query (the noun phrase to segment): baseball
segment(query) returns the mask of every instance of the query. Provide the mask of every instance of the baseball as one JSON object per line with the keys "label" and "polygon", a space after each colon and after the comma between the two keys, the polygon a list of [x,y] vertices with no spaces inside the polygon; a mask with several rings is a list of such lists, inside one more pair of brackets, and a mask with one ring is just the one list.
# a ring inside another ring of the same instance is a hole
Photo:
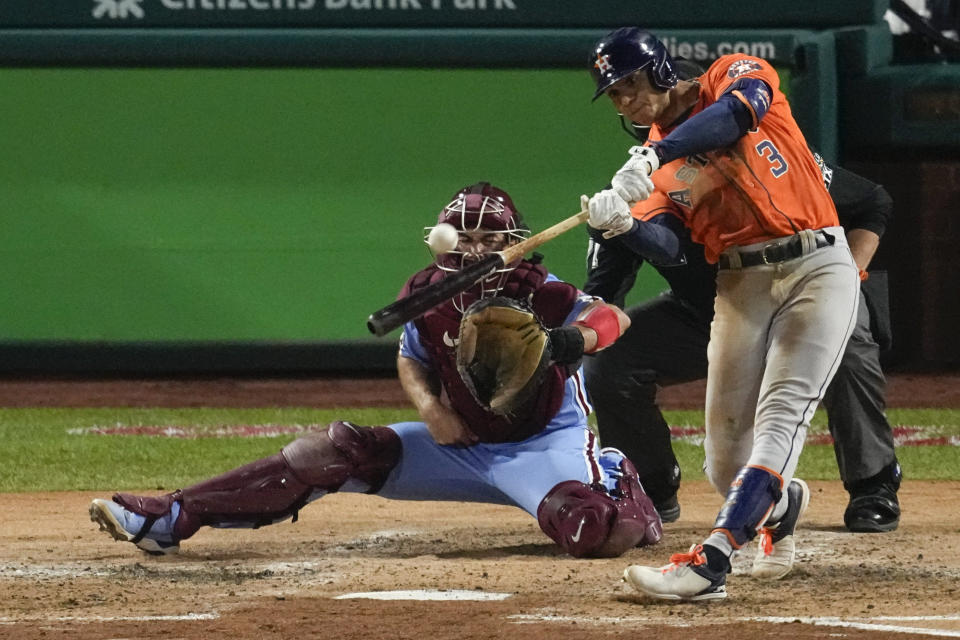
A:
{"label": "baseball", "polygon": [[437,255],[451,251],[456,248],[459,238],[457,229],[453,226],[447,223],[439,223],[430,230],[427,240],[427,244],[434,255]]}

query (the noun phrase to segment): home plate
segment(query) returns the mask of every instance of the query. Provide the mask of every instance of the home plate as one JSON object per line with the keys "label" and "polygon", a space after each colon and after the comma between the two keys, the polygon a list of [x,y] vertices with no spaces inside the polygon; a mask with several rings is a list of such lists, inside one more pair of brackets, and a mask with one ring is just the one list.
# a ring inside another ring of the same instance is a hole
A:
{"label": "home plate", "polygon": [[510,593],[499,593],[470,590],[399,590],[395,591],[382,591],[350,593],[337,596],[334,599],[359,599],[392,600],[439,601],[479,601],[502,600],[511,597]]}

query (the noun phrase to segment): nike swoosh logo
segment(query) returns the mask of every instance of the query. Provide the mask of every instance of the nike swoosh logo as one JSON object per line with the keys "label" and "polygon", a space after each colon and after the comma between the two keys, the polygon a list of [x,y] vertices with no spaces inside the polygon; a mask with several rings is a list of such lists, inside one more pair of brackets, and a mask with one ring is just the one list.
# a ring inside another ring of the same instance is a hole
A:
{"label": "nike swoosh logo", "polygon": [[443,341],[445,345],[451,348],[456,347],[459,342],[459,339],[454,339],[450,337],[446,330],[443,335]]}
{"label": "nike swoosh logo", "polygon": [[575,543],[579,542],[584,524],[585,524],[585,517],[582,517],[575,535],[571,536],[571,541]]}

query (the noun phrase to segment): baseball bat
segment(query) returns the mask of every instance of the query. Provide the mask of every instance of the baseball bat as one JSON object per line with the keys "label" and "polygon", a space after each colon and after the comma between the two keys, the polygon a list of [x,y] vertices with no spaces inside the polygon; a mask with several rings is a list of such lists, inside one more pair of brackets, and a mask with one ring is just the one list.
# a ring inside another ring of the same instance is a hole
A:
{"label": "baseball bat", "polygon": [[586,221],[589,215],[588,211],[582,211],[524,240],[501,251],[488,254],[478,261],[409,296],[401,299],[371,314],[367,321],[368,330],[376,336],[382,336],[410,321],[417,318],[438,305],[469,288],[477,282],[490,276],[497,270],[521,258],[527,253],[574,227]]}

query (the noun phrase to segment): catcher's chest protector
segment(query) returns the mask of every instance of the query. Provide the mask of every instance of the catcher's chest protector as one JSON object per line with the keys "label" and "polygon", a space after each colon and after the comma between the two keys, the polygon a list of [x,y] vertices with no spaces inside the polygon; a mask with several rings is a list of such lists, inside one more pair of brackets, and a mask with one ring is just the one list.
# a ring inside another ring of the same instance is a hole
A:
{"label": "catcher's chest protector", "polygon": [[[457,371],[456,362],[456,348],[462,314],[449,301],[428,312],[415,321],[422,344],[427,351],[453,407],[483,442],[510,442],[521,441],[541,431],[558,411],[563,399],[565,381],[569,374],[567,367],[552,365],[546,375],[542,393],[538,394],[525,406],[517,410],[510,418],[496,415],[477,404]],[[499,295],[525,300],[545,282],[548,273],[543,266],[524,260],[510,275]],[[442,278],[444,273],[432,265],[410,278],[401,295],[406,295]],[[556,316],[556,309],[542,315],[534,304],[534,311],[542,316]]]}

